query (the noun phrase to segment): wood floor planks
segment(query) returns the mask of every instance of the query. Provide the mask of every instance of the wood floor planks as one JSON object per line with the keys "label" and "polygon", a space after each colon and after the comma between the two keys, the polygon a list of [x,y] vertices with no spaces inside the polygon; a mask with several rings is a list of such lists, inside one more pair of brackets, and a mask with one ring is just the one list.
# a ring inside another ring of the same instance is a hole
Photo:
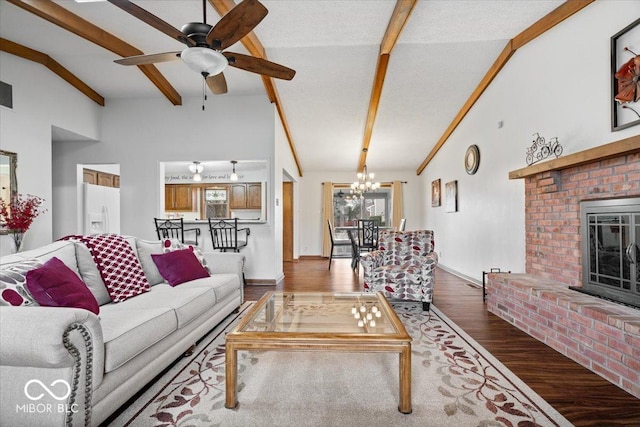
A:
{"label": "wood floor planks", "polygon": [[[640,400],[634,397],[487,311],[482,299],[482,289],[470,285],[465,280],[438,268],[434,293],[434,303],[437,307],[503,363],[576,426],[631,426],[640,427]],[[245,300],[256,300],[269,290],[300,291],[360,291],[361,272],[359,276],[350,269],[350,259],[334,259],[332,269],[328,271],[328,260],[306,260],[284,264],[285,281],[279,285],[249,285],[245,287]]]}

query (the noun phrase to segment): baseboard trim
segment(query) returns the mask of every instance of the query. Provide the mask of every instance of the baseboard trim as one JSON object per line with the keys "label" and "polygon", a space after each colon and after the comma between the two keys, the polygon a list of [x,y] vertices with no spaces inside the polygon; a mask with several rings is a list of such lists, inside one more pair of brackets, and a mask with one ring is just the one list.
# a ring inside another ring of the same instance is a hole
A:
{"label": "baseboard trim", "polygon": [[305,256],[301,256],[298,258],[302,261],[303,260],[325,260],[329,257],[323,257],[319,255],[306,255]]}
{"label": "baseboard trim", "polygon": [[246,284],[249,285],[271,285],[275,286],[277,283],[275,279],[246,279]]}
{"label": "baseboard trim", "polygon": [[439,263],[437,267],[447,272],[463,279],[470,282],[475,286],[480,287],[482,287],[482,282],[476,279],[459,272],[455,270],[445,266]]}

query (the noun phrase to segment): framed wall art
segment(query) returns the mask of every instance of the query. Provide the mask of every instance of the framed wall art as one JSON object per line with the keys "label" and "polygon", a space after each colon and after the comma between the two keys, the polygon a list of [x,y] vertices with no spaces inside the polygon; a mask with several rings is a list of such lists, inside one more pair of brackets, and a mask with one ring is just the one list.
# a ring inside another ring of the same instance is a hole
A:
{"label": "framed wall art", "polygon": [[640,23],[640,19],[638,19],[611,37],[611,84],[612,88],[611,105],[611,131],[616,131],[640,124],[640,78]]}
{"label": "framed wall art", "polygon": [[431,182],[431,206],[433,207],[437,207],[441,205],[441,181],[442,180],[438,179]]}
{"label": "framed wall art", "polygon": [[455,180],[449,182],[445,184],[445,204],[446,212],[457,212],[457,181]]}

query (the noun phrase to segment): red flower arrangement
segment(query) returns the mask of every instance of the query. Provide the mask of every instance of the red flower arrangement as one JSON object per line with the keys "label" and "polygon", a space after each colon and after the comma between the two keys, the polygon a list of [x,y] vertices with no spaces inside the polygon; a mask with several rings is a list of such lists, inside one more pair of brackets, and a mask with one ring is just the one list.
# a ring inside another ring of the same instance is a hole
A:
{"label": "red flower arrangement", "polygon": [[44,201],[42,198],[28,194],[24,195],[19,194],[11,198],[10,204],[3,199],[0,199],[0,225],[6,228],[9,232],[13,233],[13,238],[16,245],[16,250],[20,250],[22,240],[24,233],[28,230],[35,218],[46,211],[46,209],[42,210],[40,207]]}

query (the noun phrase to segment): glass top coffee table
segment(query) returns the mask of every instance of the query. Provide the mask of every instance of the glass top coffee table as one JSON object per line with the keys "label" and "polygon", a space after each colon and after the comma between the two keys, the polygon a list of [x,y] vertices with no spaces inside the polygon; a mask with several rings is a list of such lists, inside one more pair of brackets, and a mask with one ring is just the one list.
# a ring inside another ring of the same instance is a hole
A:
{"label": "glass top coffee table", "polygon": [[400,320],[382,293],[324,293],[302,292],[267,292],[255,305],[240,322],[226,337],[226,408],[237,408],[237,350],[274,350],[368,352],[390,352],[399,353],[399,412],[411,413],[411,338]]}

